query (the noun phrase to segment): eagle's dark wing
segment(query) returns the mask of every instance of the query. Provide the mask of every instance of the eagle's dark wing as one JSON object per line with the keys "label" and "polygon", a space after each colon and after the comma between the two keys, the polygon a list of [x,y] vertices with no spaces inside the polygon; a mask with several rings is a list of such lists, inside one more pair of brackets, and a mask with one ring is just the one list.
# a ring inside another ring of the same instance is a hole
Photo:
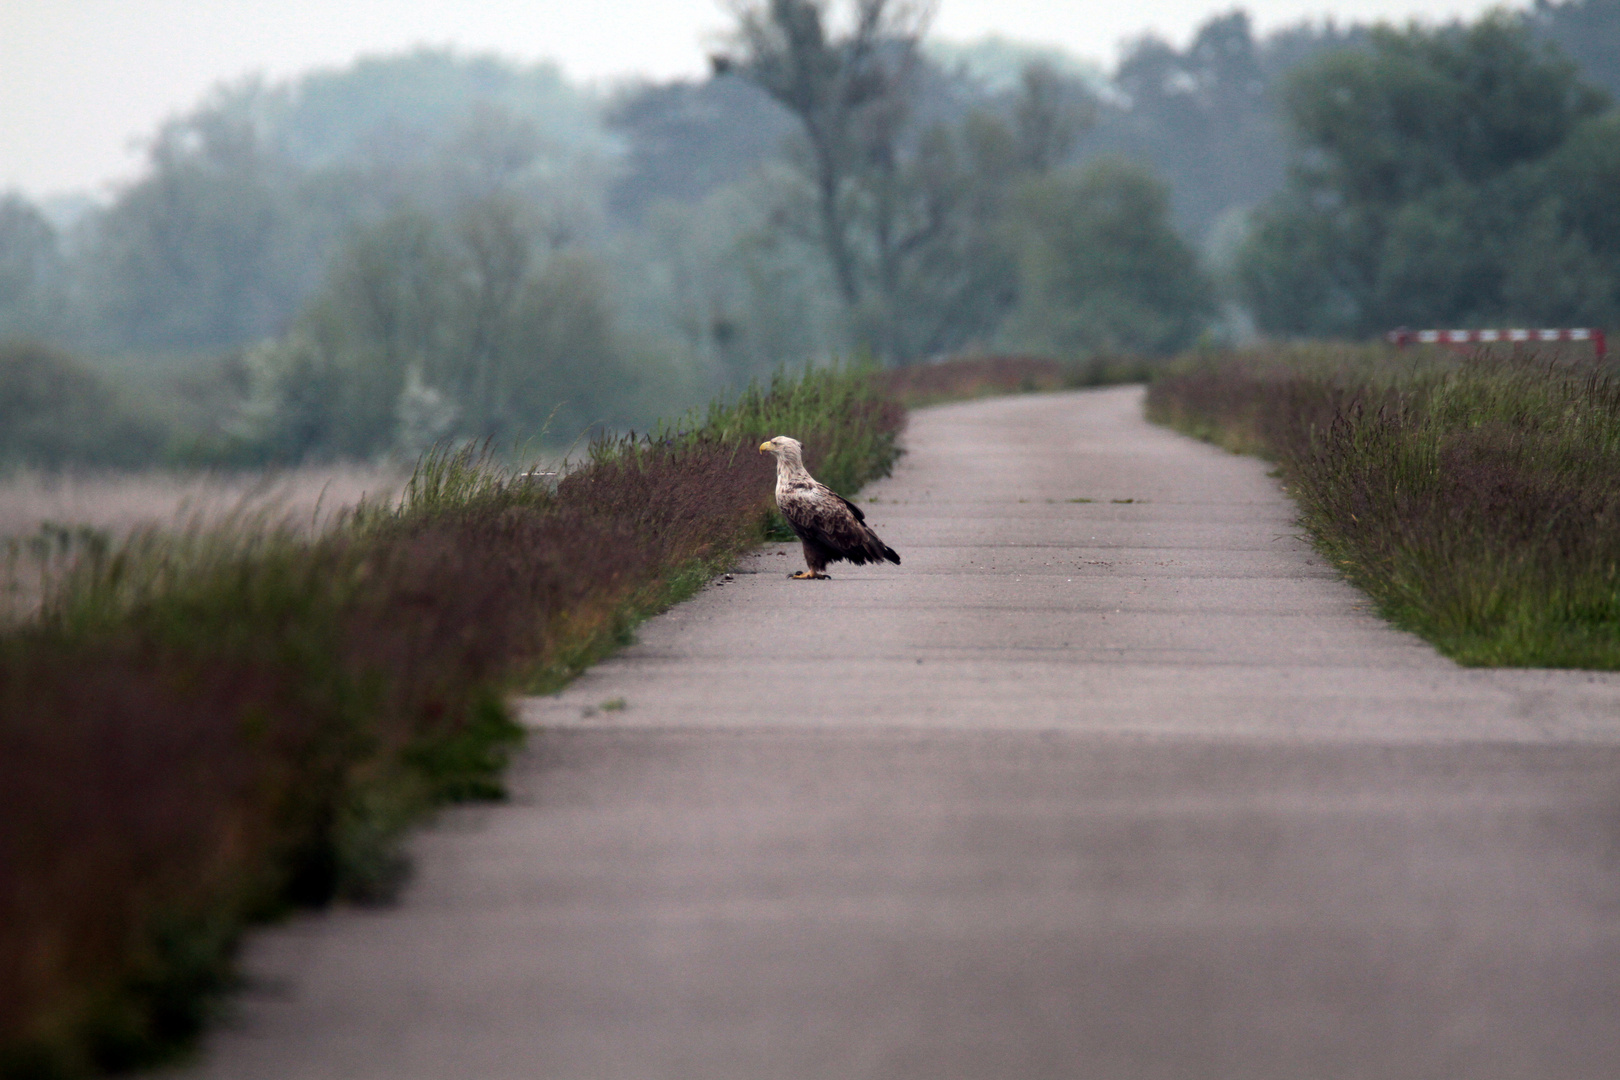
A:
{"label": "eagle's dark wing", "polygon": [[858,508],[819,482],[778,494],[779,509],[801,540],[825,552],[829,561],[847,560],[858,565],[886,559],[897,564],[901,558],[880,539],[864,521],[864,515]]}

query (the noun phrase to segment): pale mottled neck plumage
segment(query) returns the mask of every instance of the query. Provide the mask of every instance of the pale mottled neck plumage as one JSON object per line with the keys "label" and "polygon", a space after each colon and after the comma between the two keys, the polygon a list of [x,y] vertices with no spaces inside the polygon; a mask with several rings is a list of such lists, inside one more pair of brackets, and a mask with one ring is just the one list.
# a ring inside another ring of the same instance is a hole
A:
{"label": "pale mottled neck plumage", "polygon": [[777,481],[779,487],[795,483],[811,484],[813,480],[803,464],[799,447],[789,444],[784,446],[776,453],[777,471]]}

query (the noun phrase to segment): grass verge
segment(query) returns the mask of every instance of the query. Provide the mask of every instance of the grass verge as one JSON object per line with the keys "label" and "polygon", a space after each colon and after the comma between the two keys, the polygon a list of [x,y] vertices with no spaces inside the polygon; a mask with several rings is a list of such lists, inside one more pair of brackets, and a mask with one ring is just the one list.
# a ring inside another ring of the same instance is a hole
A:
{"label": "grass verge", "polygon": [[1457,661],[1472,665],[1620,669],[1620,382],[1611,371],[1545,358],[1402,354],[1379,348],[1317,346],[1243,353],[1185,363],[1150,386],[1149,418],[1240,452],[1260,453],[1276,461],[1317,547],[1397,625],[1419,633]]}
{"label": "grass verge", "polygon": [[822,371],[776,382],[645,437],[602,441],[554,487],[468,451],[431,454],[420,463],[399,506],[363,505],[320,539],[256,519],[181,535],[143,532],[117,544],[87,533],[35,619],[0,631],[0,784],[8,803],[0,834],[0,1074],[10,1079],[78,1077],[148,1065],[171,1055],[195,1035],[229,982],[232,951],[245,927],[305,904],[386,899],[405,873],[397,842],[406,824],[447,800],[499,797],[501,766],[522,735],[503,704],[510,690],[551,690],[624,641],[636,621],[684,597],[760,536],[769,523],[772,468],[754,450],[769,435],[795,433],[819,476],[848,492],[890,469],[905,412],[869,375]]}

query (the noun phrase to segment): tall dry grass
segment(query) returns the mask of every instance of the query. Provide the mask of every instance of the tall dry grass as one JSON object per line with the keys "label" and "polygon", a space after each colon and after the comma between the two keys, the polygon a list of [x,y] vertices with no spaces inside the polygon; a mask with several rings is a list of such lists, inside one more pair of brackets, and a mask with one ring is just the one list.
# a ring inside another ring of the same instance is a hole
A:
{"label": "tall dry grass", "polygon": [[155,1062],[194,1035],[229,979],[231,951],[245,926],[299,904],[385,898],[404,875],[397,839],[408,822],[442,801],[499,795],[501,766],[520,736],[502,701],[507,690],[552,688],[625,639],[635,621],[687,594],[760,536],[769,519],[773,469],[754,449],[767,436],[790,432],[805,441],[813,468],[847,491],[890,468],[905,413],[868,375],[826,371],[778,381],[648,436],[600,442],[554,486],[464,449],[425,457],[396,502],[364,501],[319,535],[256,518],[182,532],[144,531],[75,548],[33,619],[0,633],[0,784],[9,808],[0,823],[0,1072],[9,1077],[74,1077]]}
{"label": "tall dry grass", "polygon": [[1254,352],[1191,364],[1151,386],[1148,406],[1151,417],[1237,450],[1263,453],[1277,460],[1318,547],[1397,624],[1422,634],[1450,656],[1469,664],[1615,669],[1620,666],[1620,380],[1613,371],[1560,358],[1392,352],[1386,349],[1317,347]]}

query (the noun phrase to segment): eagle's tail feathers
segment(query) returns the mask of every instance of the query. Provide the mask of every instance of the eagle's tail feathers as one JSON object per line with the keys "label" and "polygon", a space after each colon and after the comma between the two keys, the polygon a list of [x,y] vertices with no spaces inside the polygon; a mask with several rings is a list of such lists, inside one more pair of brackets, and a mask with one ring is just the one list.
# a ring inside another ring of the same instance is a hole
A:
{"label": "eagle's tail feathers", "polygon": [[900,557],[893,549],[886,545],[870,527],[864,527],[865,534],[862,555],[875,563],[885,559],[896,564],[900,564]]}

